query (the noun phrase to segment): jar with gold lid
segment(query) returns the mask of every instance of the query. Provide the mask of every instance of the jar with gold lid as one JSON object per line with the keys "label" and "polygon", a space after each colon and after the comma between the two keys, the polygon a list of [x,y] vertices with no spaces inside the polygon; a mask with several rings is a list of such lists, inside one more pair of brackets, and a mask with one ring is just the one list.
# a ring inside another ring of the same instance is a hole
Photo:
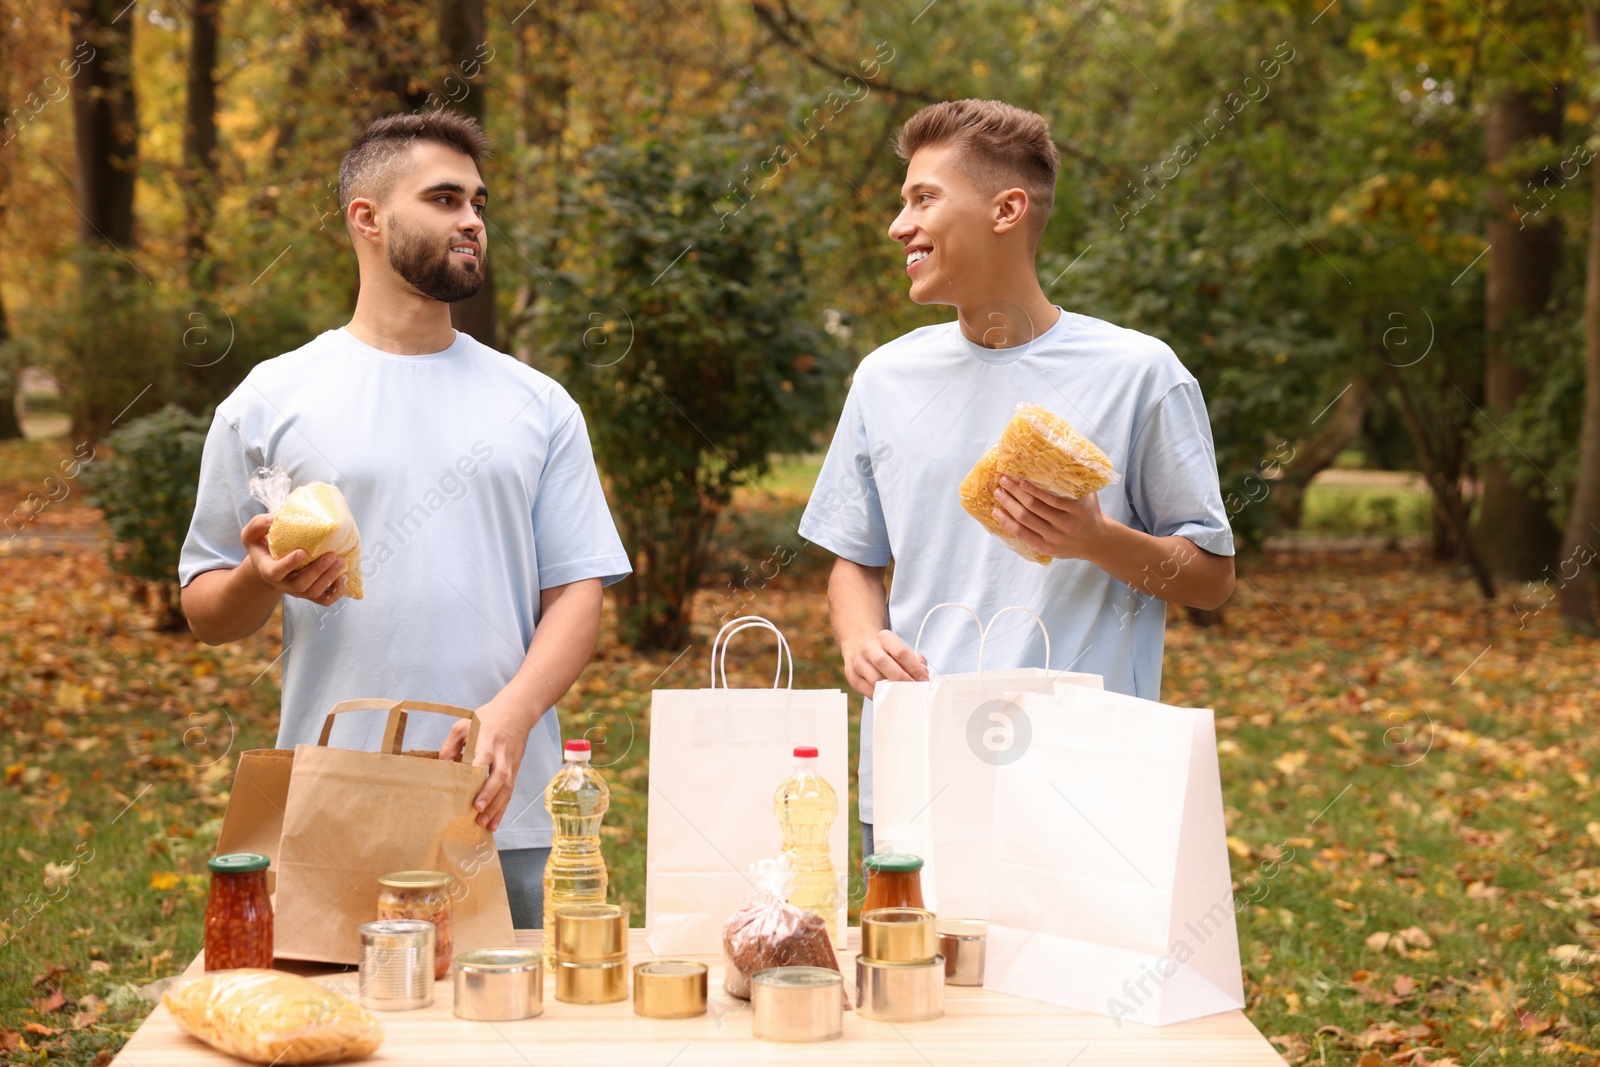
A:
{"label": "jar with gold lid", "polygon": [[436,928],[434,977],[437,981],[449,975],[453,957],[452,906],[449,890],[453,877],[444,871],[410,870],[389,873],[379,879],[380,889],[377,912],[377,920],[404,919],[432,922]]}

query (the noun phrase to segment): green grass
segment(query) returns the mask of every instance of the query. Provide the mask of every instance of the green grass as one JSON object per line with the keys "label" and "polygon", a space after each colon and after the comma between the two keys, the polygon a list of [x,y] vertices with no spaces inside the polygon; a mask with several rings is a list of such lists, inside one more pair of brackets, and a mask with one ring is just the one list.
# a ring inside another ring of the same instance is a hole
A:
{"label": "green grass", "polygon": [[1402,536],[1425,534],[1431,529],[1432,499],[1429,493],[1400,486],[1373,485],[1326,484],[1314,482],[1306,492],[1300,532],[1325,534]]}

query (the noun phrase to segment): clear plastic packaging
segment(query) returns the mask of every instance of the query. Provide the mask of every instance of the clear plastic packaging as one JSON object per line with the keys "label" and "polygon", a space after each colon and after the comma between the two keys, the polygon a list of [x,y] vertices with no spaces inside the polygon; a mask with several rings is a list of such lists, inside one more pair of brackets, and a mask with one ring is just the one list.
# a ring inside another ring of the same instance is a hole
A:
{"label": "clear plastic packaging", "polygon": [[356,600],[363,599],[359,532],[345,497],[337,487],[324,482],[312,482],[293,489],[288,473],[278,466],[257,468],[248,481],[250,496],[267,507],[274,516],[268,535],[268,548],[276,560],[297,549],[304,549],[311,561],[330,551],[344,558],[347,595]]}
{"label": "clear plastic packaging", "polygon": [[[817,967],[840,971],[826,922],[817,913],[801,909],[785,902],[793,887],[794,875],[786,855],[773,860],[765,860],[750,866],[751,879],[756,888],[755,896],[728,919],[723,932],[725,956],[724,987],[727,994],[747,1000],[751,997],[749,978],[760,971],[778,967]],[[845,1010],[851,1008],[848,992],[843,994]]]}
{"label": "clear plastic packaging", "polygon": [[994,494],[1003,475],[1026,481],[1055,495],[1076,499],[1114,483],[1119,478],[1112,462],[1099,448],[1062,419],[1037,404],[1023,402],[1003,431],[998,444],[985,452],[959,486],[962,507],[1016,553],[1045,566],[1054,560],[1009,535],[991,515],[997,504]]}
{"label": "clear plastic packaging", "polygon": [[167,989],[162,1000],[179,1029],[230,1055],[257,1063],[287,1065],[327,1063],[364,1058],[377,1050],[383,1040],[382,1028],[374,1017],[358,1005],[302,977],[275,970],[243,969],[211,972]]}

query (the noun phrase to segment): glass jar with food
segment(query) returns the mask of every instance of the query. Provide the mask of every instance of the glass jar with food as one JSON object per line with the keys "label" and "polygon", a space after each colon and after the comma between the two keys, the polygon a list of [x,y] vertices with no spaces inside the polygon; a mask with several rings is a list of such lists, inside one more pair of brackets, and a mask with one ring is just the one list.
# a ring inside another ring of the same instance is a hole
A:
{"label": "glass jar with food", "polygon": [[924,863],[922,858],[907,853],[881,852],[864,857],[862,863],[867,875],[865,898],[861,907],[862,913],[881,908],[924,908],[920,879],[920,872]]}
{"label": "glass jar with food", "polygon": [[212,878],[204,920],[204,969],[208,971],[242,968],[272,968],[274,960],[273,943],[273,913],[266,880],[270,859],[264,855],[252,853],[232,853],[216,856],[207,862]]}
{"label": "glass jar with food", "polygon": [[389,873],[379,879],[380,887],[377,920],[410,919],[432,922],[435,927],[435,980],[448,976],[453,957],[452,908],[450,892],[451,874],[437,871],[412,870]]}

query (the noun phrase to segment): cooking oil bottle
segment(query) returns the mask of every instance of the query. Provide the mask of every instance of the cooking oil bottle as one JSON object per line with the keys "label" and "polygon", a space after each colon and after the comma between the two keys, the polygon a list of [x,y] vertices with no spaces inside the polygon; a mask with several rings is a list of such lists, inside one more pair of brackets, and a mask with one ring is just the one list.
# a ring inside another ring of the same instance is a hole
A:
{"label": "cooking oil bottle", "polygon": [[544,870],[543,951],[546,973],[554,972],[555,954],[554,908],[571,904],[605,903],[608,877],[600,846],[600,826],[609,804],[609,788],[590,763],[591,745],[587,740],[567,740],[564,747],[565,763],[545,788],[544,802],[553,822],[552,849]]}
{"label": "cooking oil bottle", "polygon": [[782,833],[784,854],[788,856],[794,875],[794,886],[787,901],[796,907],[815,912],[823,918],[836,947],[843,947],[845,938],[838,912],[838,884],[829,846],[831,825],[837,814],[838,804],[835,790],[817,774],[818,749],[807,746],[793,749],[797,769],[779,786],[774,799],[775,814]]}

